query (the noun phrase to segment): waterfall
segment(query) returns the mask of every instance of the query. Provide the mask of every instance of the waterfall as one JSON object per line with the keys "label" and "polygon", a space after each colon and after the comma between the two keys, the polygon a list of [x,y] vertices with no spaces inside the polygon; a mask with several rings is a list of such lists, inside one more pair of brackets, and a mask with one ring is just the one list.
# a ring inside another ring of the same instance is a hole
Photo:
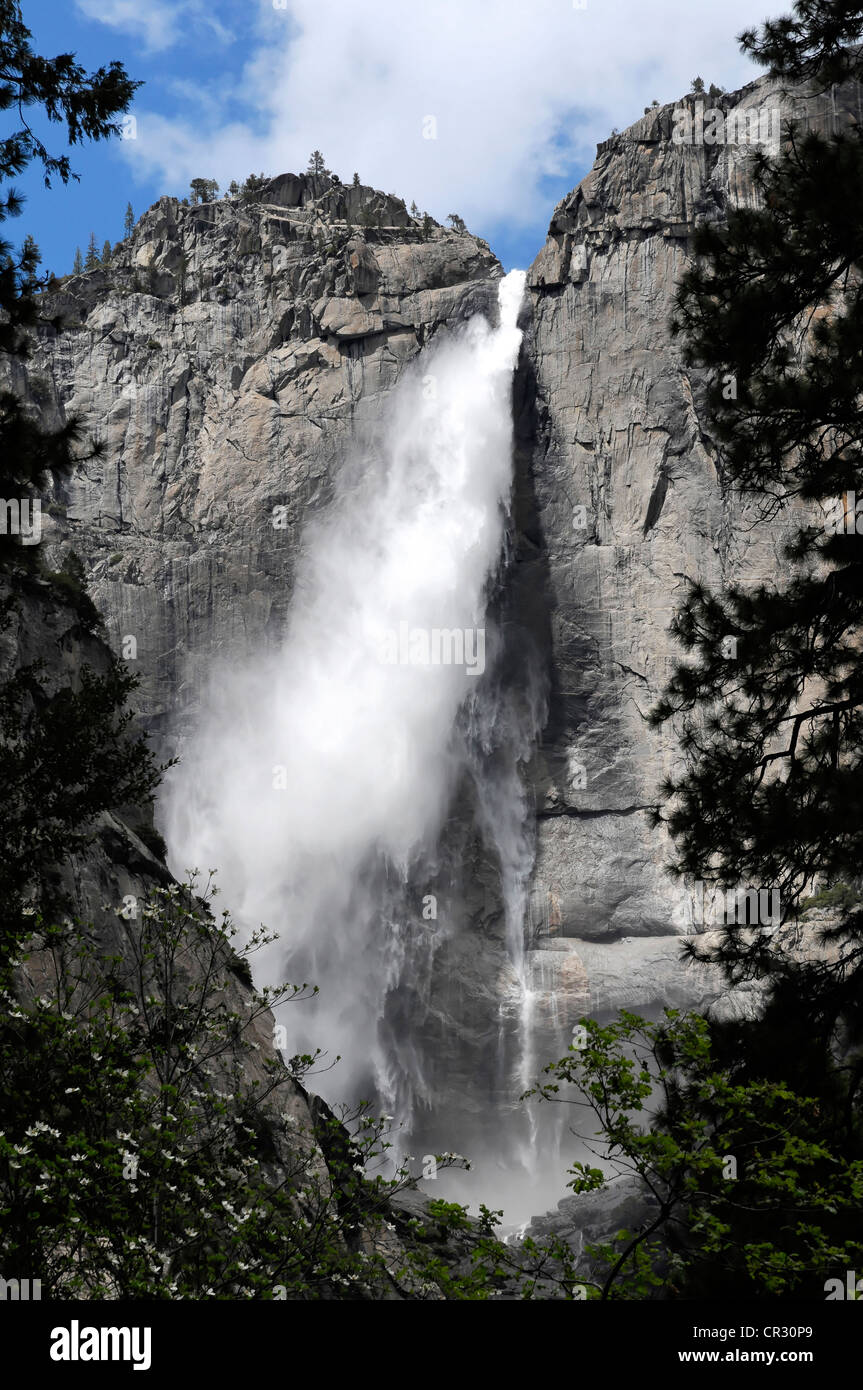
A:
{"label": "waterfall", "polygon": [[501,571],[512,479],[511,384],[521,339],[517,321],[525,274],[514,270],[499,282],[499,324],[493,328],[479,314],[443,341],[437,340],[408,368],[387,402],[379,444],[344,460],[331,505],[306,525],[286,629],[278,650],[214,672],[199,728],[170,779],[164,821],[174,870],[217,867],[223,897],[242,925],[264,923],[280,937],[257,960],[258,983],[314,981],[321,991],[314,1003],[287,1006],[281,1016],[295,1052],[322,1046],[339,1065],[310,1083],[328,1098],[377,1098],[409,1133],[416,1107],[429,1103],[428,1063],[411,1025],[427,1003],[438,950],[457,927],[456,912],[428,886],[441,874],[441,836],[459,786],[472,776],[478,821],[497,855],[507,943],[518,988],[524,993],[524,923],[531,854],[518,760],[526,756],[536,717],[507,728],[492,670],[502,642],[488,616],[489,595]]}

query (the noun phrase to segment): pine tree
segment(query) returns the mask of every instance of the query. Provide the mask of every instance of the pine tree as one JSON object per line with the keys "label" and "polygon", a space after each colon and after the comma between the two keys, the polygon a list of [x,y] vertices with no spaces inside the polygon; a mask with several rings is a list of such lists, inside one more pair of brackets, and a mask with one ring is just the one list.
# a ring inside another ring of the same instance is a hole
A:
{"label": "pine tree", "polygon": [[413,218],[416,219],[420,217],[419,209],[415,201],[412,201],[410,208],[410,213]]}
{"label": "pine tree", "polygon": [[126,239],[131,235],[135,224],[135,219],[131,202],[128,202],[124,218],[124,235]]}
{"label": "pine tree", "polygon": [[76,247],[72,273],[76,275],[82,274],[84,270],[84,263],[80,247]]}
{"label": "pine tree", "polygon": [[40,263],[41,265],[42,257],[41,252],[35,240],[32,235],[28,233],[25,237],[22,248],[22,262],[26,267],[29,273],[33,274]]}
{"label": "pine tree", "polygon": [[103,245],[101,256],[101,263],[106,266],[110,263],[112,256],[112,248],[110,240],[106,239]]}
{"label": "pine tree", "polygon": [[[760,981],[765,1001],[757,1018],[713,1026],[714,1054],[735,1080],[788,1080],[816,1106],[800,1140],[816,1140],[844,1159],[858,1161],[863,1153],[863,745],[863,520],[854,496],[863,493],[863,140],[854,121],[820,130],[791,125],[778,156],[755,150],[750,159],[755,197],[728,210],[726,225],[706,224],[694,236],[695,263],[681,280],[673,329],[683,340],[686,360],[706,373],[706,403],[723,479],[753,499],[765,527],[796,500],[806,509],[787,548],[781,579],[714,592],[693,583],[673,627],[691,659],[679,666],[651,721],[673,720],[680,732],[686,767],[661,787],[658,813],[677,841],[673,871],[726,889],[746,884],[780,892],[782,926],[771,932],[727,926],[707,949],[697,935],[687,941],[687,955],[718,964],[730,982]],[[824,93],[843,80],[863,78],[863,6],[800,0],[792,16],[741,36],[742,47],[783,81],[805,81]],[[815,887],[835,920],[818,941],[799,920]],[[786,1258],[795,1258],[794,1231],[772,1227]],[[827,1249],[834,1235],[829,1216],[818,1214]],[[863,1244],[862,1222],[841,1227]]]}
{"label": "pine tree", "polygon": [[354,172],[352,180],[352,184],[355,188],[360,186],[360,177],[358,172]]}
{"label": "pine tree", "polygon": [[217,181],[198,177],[192,180],[190,186],[193,205],[198,203],[207,204],[214,201],[219,189]]}
{"label": "pine tree", "polygon": [[324,157],[320,151],[316,149],[312,153],[309,158],[306,172],[311,175],[318,176],[330,175],[330,172],[325,163]]}
{"label": "pine tree", "polygon": [[[28,861],[35,876],[64,856],[51,829],[71,806],[68,827],[83,828],[82,813],[93,785],[78,760],[87,743],[96,760],[87,766],[99,777],[100,758],[105,755],[104,720],[113,725],[124,697],[120,689],[127,676],[118,663],[112,677],[82,682],[80,698],[52,680],[52,694],[46,690],[37,663],[0,682],[0,736],[5,774],[13,781],[15,767],[24,775],[17,795],[13,788],[4,802],[3,860],[11,842]],[[119,62],[88,75],[69,54],[47,60],[34,52],[17,3],[0,0],[0,70],[3,74],[0,107],[18,110],[23,126],[0,140],[0,183],[19,176],[33,162],[41,164],[45,180],[75,178],[68,155],[53,156],[33,130],[40,122],[22,114],[27,107],[64,126],[65,139],[71,146],[117,133],[115,117],[127,109],[138,83],[130,81]],[[48,472],[63,474],[75,459],[85,462],[102,452],[97,445],[87,447],[79,418],[68,414],[62,427],[54,430],[14,392],[0,387],[0,494],[20,497],[41,486]],[[32,236],[27,236],[17,261],[6,241],[0,241],[0,351],[5,375],[27,357],[29,332],[42,321],[35,297],[40,253]],[[8,869],[0,865],[0,932],[13,930],[21,898]],[[3,546],[0,550],[0,563],[7,572],[38,564],[33,548]],[[22,198],[13,189],[0,199],[0,220],[21,215]],[[99,617],[77,585],[73,603],[85,627]],[[24,784],[35,776],[53,787],[49,796],[23,794]],[[75,274],[84,269],[80,246],[75,250]],[[52,758],[67,769],[58,776],[47,766]],[[82,724],[74,728],[70,721],[73,708],[81,712]],[[43,718],[49,705],[52,711],[50,729]],[[63,321],[52,318],[50,325],[59,332]],[[76,580],[70,569],[65,578],[74,586]]]}
{"label": "pine tree", "polygon": [[[686,779],[668,789],[683,801],[669,819],[683,849],[677,868],[698,878],[712,860],[730,877],[780,887],[787,916],[817,875],[857,877],[863,858],[863,817],[856,832],[856,763],[863,758],[863,660],[856,656],[856,633],[863,625],[863,567],[841,499],[854,493],[863,452],[863,293],[841,292],[849,267],[863,266],[863,143],[853,130],[830,136],[800,131],[775,161],[758,151],[751,158],[758,205],[730,211],[726,228],[704,226],[695,237],[696,264],[682,279],[674,330],[685,338],[688,360],[709,372],[708,404],[725,474],[738,487],[761,500],[766,523],[795,497],[822,505],[794,540],[784,586],[730,589],[722,597],[696,587],[676,620],[678,635],[700,661],[679,671],[655,719],[681,714],[693,763]],[[809,40],[789,52],[785,35],[745,36],[748,48],[782,77],[825,78],[835,42],[818,22],[808,20]],[[798,362],[793,359],[785,339],[828,304],[835,307],[819,321]],[[713,705],[723,709],[720,725],[697,737],[692,720]],[[830,530],[831,505],[841,520],[843,535]],[[827,58],[812,67],[824,41],[831,46]],[[857,6],[858,32],[863,34],[863,6]],[[806,696],[823,682],[825,695]]]}
{"label": "pine tree", "polygon": [[100,263],[99,253],[97,247],[95,233],[91,231],[84,263],[85,270],[89,271],[98,267]]}
{"label": "pine tree", "polygon": [[240,192],[241,201],[245,203],[251,202],[256,200],[268,181],[263,172],[256,174],[250,174],[241,187]]}
{"label": "pine tree", "polygon": [[[20,176],[31,163],[40,164],[48,186],[56,176],[63,182],[75,177],[68,155],[53,156],[36,132],[40,126],[33,113],[47,116],[48,121],[63,126],[65,140],[71,146],[117,134],[116,117],[128,108],[138,83],[131,81],[120,63],[112,63],[89,74],[68,53],[49,60],[34,52],[17,4],[0,0],[0,103],[8,113],[19,112],[20,128],[13,126],[0,142],[0,185]],[[99,450],[82,448],[82,428],[78,417],[68,416],[60,430],[49,431],[14,392],[0,388],[0,496],[24,496],[40,483],[49,469],[61,471],[70,466],[73,443],[79,459],[90,457]],[[6,380],[9,365],[27,355],[29,331],[40,322],[36,266],[25,250],[17,260],[8,241],[0,238],[0,348]],[[37,547],[16,547],[3,547],[0,565],[35,565]],[[20,215],[24,201],[13,187],[0,196],[0,222]],[[79,248],[75,261],[82,262]]]}

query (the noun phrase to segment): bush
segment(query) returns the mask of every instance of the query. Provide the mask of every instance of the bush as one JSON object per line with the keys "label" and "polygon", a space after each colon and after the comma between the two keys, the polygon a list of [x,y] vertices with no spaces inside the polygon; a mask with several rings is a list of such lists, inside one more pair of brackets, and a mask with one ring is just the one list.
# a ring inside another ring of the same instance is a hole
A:
{"label": "bush", "polygon": [[167,858],[167,845],[161,833],[152,825],[148,823],[133,826],[135,833],[155,857],[163,861]]}
{"label": "bush", "polygon": [[804,912],[811,908],[835,908],[844,913],[860,905],[863,900],[859,891],[844,882],[839,882],[800,902],[800,911]]}
{"label": "bush", "polygon": [[44,574],[62,600],[71,606],[77,615],[83,631],[94,633],[103,626],[103,619],[93,603],[87,590],[86,572],[79,556],[73,550],[66,557],[59,571],[44,570]]}

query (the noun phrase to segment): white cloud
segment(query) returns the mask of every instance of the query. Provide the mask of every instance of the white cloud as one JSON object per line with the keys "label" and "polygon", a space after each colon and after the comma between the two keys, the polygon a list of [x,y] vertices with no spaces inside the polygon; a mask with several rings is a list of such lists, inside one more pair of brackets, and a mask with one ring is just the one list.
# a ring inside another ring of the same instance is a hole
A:
{"label": "white cloud", "polygon": [[[346,179],[357,169],[364,181],[413,199],[440,218],[455,209],[475,228],[534,221],[543,175],[564,175],[592,161],[596,142],[635,120],[654,96],[664,103],[688,91],[693,75],[731,87],[753,80],[760,70],[741,55],[734,35],[761,18],[752,0],[726,0],[722,6],[695,6],[688,0],[589,0],[586,10],[560,0],[425,0],[419,4],[396,0],[290,0],[283,11],[261,0],[257,45],[242,71],[228,74],[223,90],[247,103],[248,120],[221,124],[209,100],[190,118],[172,121],[137,107],[140,137],[123,151],[163,187],[177,188],[196,175],[216,177],[222,184],[261,169],[271,174],[304,168],[310,149],[322,148],[330,166]],[[426,117],[435,118],[437,139],[422,138]]]}
{"label": "white cloud", "polygon": [[86,17],[140,38],[149,52],[163,51],[173,46],[186,34],[189,21],[202,22],[216,37],[223,41],[230,37],[228,32],[210,12],[206,0],[162,0],[76,0],[78,10]]}

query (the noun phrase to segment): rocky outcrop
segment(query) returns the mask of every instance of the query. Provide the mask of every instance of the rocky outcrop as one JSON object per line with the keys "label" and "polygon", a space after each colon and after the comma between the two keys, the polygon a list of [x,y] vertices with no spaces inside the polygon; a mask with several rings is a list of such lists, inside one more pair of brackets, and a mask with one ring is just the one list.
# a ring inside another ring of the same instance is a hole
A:
{"label": "rocky outcrop", "polygon": [[334,473],[349,451],[373,440],[383,398],[426,341],[493,302],[500,266],[483,241],[410,218],[402,201],[366,187],[335,185],[327,177],[283,175],[267,184],[253,202],[235,199],[191,207],[164,197],[141,218],[131,238],[116,247],[110,265],[64,281],[46,308],[63,314],[68,327],[58,337],[46,329],[20,385],[54,422],[77,414],[86,433],[101,440],[104,453],[56,488],[46,519],[46,545],[70,542],[87,560],[90,589],[117,651],[131,652],[143,682],[138,705],[162,752],[174,750],[193,718],[201,686],[215,654],[238,660],[278,635],[291,591],[301,525],[330,495]]}
{"label": "rocky outcrop", "polygon": [[641,1231],[656,1219],[659,1209],[659,1200],[635,1174],[611,1178],[604,1188],[591,1192],[562,1198],[554,1209],[532,1220],[524,1234],[542,1246],[545,1241],[562,1242],[570,1247],[577,1262],[577,1268],[586,1281],[602,1286],[609,1273],[608,1265],[592,1256],[587,1247],[614,1246],[621,1230]]}

